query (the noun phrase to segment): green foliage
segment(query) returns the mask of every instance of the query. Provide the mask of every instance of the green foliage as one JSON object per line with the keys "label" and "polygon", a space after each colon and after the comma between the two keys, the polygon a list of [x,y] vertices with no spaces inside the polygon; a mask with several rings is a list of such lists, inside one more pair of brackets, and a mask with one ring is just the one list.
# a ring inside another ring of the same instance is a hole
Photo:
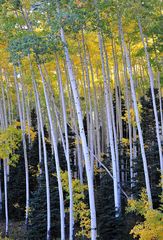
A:
{"label": "green foliage", "polygon": [[5,0],[0,0],[0,4],[4,4],[5,2]]}
{"label": "green foliage", "polygon": [[[118,240],[124,239],[122,240],[128,240],[130,239],[128,235],[129,229],[127,229],[131,227],[129,222],[128,225],[124,215],[123,208],[120,217],[116,218],[115,215],[114,203],[113,186],[112,180],[108,174],[104,171],[103,170],[100,174],[100,180],[99,178],[98,180],[99,176],[96,176],[96,199],[97,219],[97,226],[98,226],[97,230],[99,238],[99,239],[103,240],[107,239]],[[125,201],[123,201],[123,205],[125,205]],[[105,166],[107,166],[106,162],[105,161]]]}
{"label": "green foliage", "polygon": [[[29,214],[29,221],[28,238],[32,240],[36,240],[36,235],[38,239],[43,240],[46,238],[46,233],[47,213],[46,196],[45,175],[43,171],[43,174],[38,177],[39,186],[38,187],[32,194]],[[50,182],[50,195],[51,203],[50,201],[51,207],[51,237],[53,238],[60,237],[60,230],[59,232],[60,226],[59,202],[59,198],[57,186],[57,179],[55,178],[51,175],[52,171],[52,167],[50,161],[49,162]]]}
{"label": "green foliage", "polygon": [[24,36],[11,40],[9,45],[9,49],[11,56],[11,60],[16,63],[17,62],[23,57],[28,55],[30,53],[34,53],[37,58],[39,57],[37,56],[47,53],[49,53],[49,49],[47,39],[45,38],[40,37],[34,34],[32,34],[30,35]]}
{"label": "green foliage", "polygon": [[21,1],[19,0],[16,0],[12,1],[13,6],[15,9],[19,9],[21,6]]}
{"label": "green foliage", "polygon": [[[22,68],[26,79],[26,73],[29,77],[29,85],[32,79],[29,73],[29,63],[26,57],[30,52],[32,61],[39,63],[48,62],[46,79],[53,83],[55,68],[55,59],[54,52],[59,51],[59,60],[63,74],[64,92],[68,93],[69,85],[65,88],[65,83],[68,78],[63,55],[63,45],[60,39],[60,28],[63,27],[71,55],[75,75],[79,92],[83,92],[83,82],[86,76],[86,69],[82,69],[83,57],[83,51],[81,41],[81,29],[84,33],[87,58],[90,54],[95,81],[95,88],[92,87],[91,67],[88,58],[87,61],[90,78],[91,97],[90,102],[94,99],[92,90],[97,89],[97,109],[92,111],[99,110],[97,114],[100,120],[107,120],[100,115],[103,111],[103,88],[100,56],[98,46],[98,32],[101,32],[109,57],[109,63],[111,75],[111,86],[117,82],[112,80],[115,76],[112,55],[112,50],[110,38],[114,38],[117,55],[117,75],[120,85],[120,91],[124,91],[122,52],[120,48],[117,21],[118,15],[122,16],[122,23],[124,27],[124,35],[127,47],[129,48],[133,70],[135,69],[134,77],[138,99],[140,95],[139,87],[143,91],[142,108],[139,105],[145,148],[148,163],[151,187],[154,206],[158,204],[158,181],[160,174],[157,170],[159,166],[159,159],[152,103],[150,93],[144,94],[144,90],[149,87],[149,80],[146,71],[144,50],[141,41],[137,24],[138,16],[141,20],[144,34],[148,37],[148,50],[150,54],[151,64],[154,70],[161,65],[162,39],[162,15],[160,11],[160,0],[141,1],[117,0],[87,0],[80,0],[62,1],[50,0],[46,1],[42,0],[23,1],[19,0],[0,0],[0,43],[7,59],[9,51],[11,62],[15,64],[22,59]],[[7,133],[0,131],[0,159],[9,158],[10,172],[8,187],[9,216],[18,219],[24,218],[25,200],[25,175],[23,149],[21,141],[20,125]],[[29,147],[27,142],[29,172],[30,194],[31,198],[29,239],[45,239],[46,231],[46,199],[45,176],[43,164],[38,165],[39,161],[38,148],[38,136],[32,130],[27,127],[25,134],[30,133],[33,141]],[[129,239],[125,223],[124,211],[122,208],[122,215],[116,220],[115,215],[113,189],[113,182],[102,170],[99,175],[95,176],[95,180],[97,211],[98,231],[100,239]],[[128,115],[125,108],[122,118],[123,124],[123,138],[116,141],[121,141],[119,160],[121,177],[124,175],[122,186],[127,193],[136,196],[144,184],[144,175],[139,142],[131,143],[137,147],[137,159],[133,159],[134,163],[135,180],[130,178]],[[79,179],[73,179],[74,210],[76,238],[83,236],[90,238],[90,213],[88,205],[87,185],[81,185]],[[48,149],[48,166],[50,174],[50,184],[52,224],[52,234],[56,237],[60,237],[59,228],[59,204],[57,179],[51,174],[55,173],[51,151],[51,145]],[[58,145],[60,164],[62,171],[62,180],[65,197],[66,212],[65,231],[68,232],[69,197],[68,180],[63,149],[59,141]],[[38,85],[43,113],[46,108],[43,92],[40,87],[40,79],[35,62],[33,66]],[[77,165],[74,161],[76,146],[70,147],[72,151],[71,162],[71,168],[75,178],[78,173]],[[8,69],[9,83],[12,87],[12,64],[4,64],[4,70]],[[86,81],[85,94],[82,109],[84,113],[88,103],[86,99],[89,90]],[[145,206],[150,214],[146,217],[157,221],[158,212],[149,212],[149,206]],[[100,140],[103,144],[101,136],[105,130],[101,125],[95,129],[95,135],[99,129]],[[141,202],[135,208],[139,208],[139,212],[144,218],[144,207]],[[131,123],[135,127],[135,118],[133,109],[130,109]],[[61,110],[59,95],[54,94],[58,110]],[[119,117],[117,101],[114,101],[115,118]],[[73,104],[68,105],[66,100],[67,112],[72,111]],[[29,99],[29,107],[33,106],[33,99]],[[13,105],[13,114],[15,117],[17,108]],[[44,171],[40,177],[39,166]],[[134,181],[134,188],[131,189],[131,181]],[[109,151],[107,162],[111,162]],[[159,106],[158,97],[156,93],[157,106]],[[117,131],[119,137],[119,127],[116,123]],[[129,89],[129,101],[131,104],[130,89]],[[44,118],[46,125],[48,119],[45,115]],[[81,60],[79,63],[79,50],[81,54]],[[161,88],[163,85],[163,79],[161,75]],[[59,14],[57,7],[57,1],[59,5]],[[111,163],[107,168],[112,169]],[[56,90],[55,83],[52,90]],[[156,60],[155,49],[158,56]],[[119,95],[118,101],[122,102]],[[83,176],[85,182],[87,177]],[[122,205],[126,205],[125,200]],[[151,224],[147,220],[147,225]],[[69,121],[73,118],[68,117]],[[86,133],[89,144],[88,134]],[[3,55],[1,58],[3,64]],[[84,127],[86,132],[88,128]],[[142,68],[143,72],[139,73]]]}

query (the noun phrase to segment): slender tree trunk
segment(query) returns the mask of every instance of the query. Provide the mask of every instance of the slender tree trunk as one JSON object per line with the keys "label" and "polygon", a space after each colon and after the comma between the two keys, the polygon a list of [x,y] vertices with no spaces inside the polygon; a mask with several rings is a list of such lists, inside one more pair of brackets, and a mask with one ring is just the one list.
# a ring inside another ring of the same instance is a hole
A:
{"label": "slender tree trunk", "polygon": [[0,215],[2,219],[2,164],[0,159]]}
{"label": "slender tree trunk", "polygon": [[[3,162],[4,181],[4,189],[5,211],[5,236],[8,237],[8,221],[9,223],[8,214],[8,200],[7,183],[7,164],[8,160],[6,159],[4,159]],[[7,114],[5,110],[6,110],[5,107],[4,99],[2,99],[2,104],[0,104],[0,120],[2,129],[5,130],[7,126],[7,118],[6,114]],[[3,94],[3,89],[2,91],[2,96]]]}
{"label": "slender tree trunk", "polygon": [[[157,110],[156,102],[154,90],[154,79],[153,72],[151,67],[149,55],[148,53],[146,41],[145,41],[143,32],[142,27],[140,20],[141,19],[138,19],[138,23],[141,37],[145,52],[146,59],[147,63],[148,72],[150,80],[150,85],[152,98],[153,108],[155,120],[156,133],[158,146],[159,151],[160,163],[161,175],[163,175],[163,157],[161,143],[160,135],[159,130],[159,123],[158,119]],[[162,189],[163,187],[163,178],[162,181]]]}
{"label": "slender tree trunk", "polygon": [[160,65],[159,63],[158,56],[156,48],[156,44],[154,39],[154,35],[153,37],[153,43],[155,55],[157,66],[157,83],[159,98],[160,115],[161,127],[161,132],[162,142],[163,140],[163,113],[162,98],[161,90],[160,81],[161,81],[160,76],[160,68],[159,64]]}
{"label": "slender tree trunk", "polygon": [[[3,207],[2,202],[3,204],[2,199],[2,162],[0,159],[0,215],[2,218],[2,212],[3,208],[2,205]],[[2,129],[3,125],[2,118],[3,114],[2,107],[1,98],[0,100],[0,126]]]}
{"label": "slender tree trunk", "polygon": [[88,50],[87,49],[88,53],[89,60],[91,75],[93,88],[94,98],[94,109],[95,125],[95,131],[96,139],[97,151],[97,155],[99,160],[101,159],[101,155],[100,142],[99,124],[98,108],[97,100],[96,85],[95,87],[94,74],[93,69],[91,61],[91,58]]}
{"label": "slender tree trunk", "polygon": [[[116,128],[115,121],[114,111],[113,104],[112,95],[110,85],[110,72],[109,68],[108,57],[107,52],[105,46],[104,47],[105,56],[106,62],[106,69],[108,84],[108,92],[110,104],[110,109],[112,121],[113,133],[114,145],[115,151],[116,165],[118,184],[118,189],[119,205],[119,214],[121,211],[121,199],[120,192],[121,194],[120,187],[120,175],[119,160],[118,143]],[[120,138],[122,138],[121,129],[121,125],[123,124],[119,124],[118,123],[119,127]],[[117,97],[117,101],[119,101],[118,99]],[[118,106],[119,108],[119,103]],[[119,123],[119,120],[118,121]]]}
{"label": "slender tree trunk", "polygon": [[7,109],[8,107],[7,116],[9,124],[10,125],[11,125],[11,121],[12,123],[11,118],[11,98],[9,88],[9,84],[7,74],[8,73],[4,72],[6,83],[6,89],[7,103]]}
{"label": "slender tree trunk", "polygon": [[162,98],[161,92],[160,79],[160,72],[158,69],[157,76],[158,86],[159,96],[159,100],[160,114],[161,127],[161,131],[162,139],[163,141],[163,113]]}
{"label": "slender tree trunk", "polygon": [[38,145],[39,149],[39,161],[40,175],[42,175],[42,151],[41,136],[41,128],[40,123],[38,109],[37,112],[37,126],[38,130],[37,128],[38,132],[38,143],[39,147]]}
{"label": "slender tree trunk", "polygon": [[115,216],[117,217],[119,216],[120,206],[119,198],[118,183],[117,165],[115,149],[114,142],[113,132],[111,115],[110,104],[110,98],[108,92],[108,87],[106,75],[104,58],[103,49],[103,43],[102,38],[100,33],[98,33],[99,44],[101,60],[102,67],[102,71],[104,84],[104,89],[105,103],[106,111],[107,125],[107,129],[110,143],[111,157],[112,161],[113,177],[114,195],[115,212]]}
{"label": "slender tree trunk", "polygon": [[[7,128],[8,126],[8,116],[6,102],[4,88],[3,84],[1,82],[2,96],[3,109],[4,123],[4,128]],[[8,160],[5,161],[7,161],[6,165],[7,173],[6,171],[7,179],[7,183],[9,180],[9,169]]]}
{"label": "slender tree trunk", "polygon": [[68,77],[66,65],[63,67],[65,67],[67,88],[69,101],[69,105],[71,106],[70,109],[70,117],[72,124],[75,135],[76,141],[76,149],[75,151],[77,155],[77,159],[78,163],[77,162],[78,167],[78,171],[79,175],[80,183],[83,184],[83,165],[82,158],[83,160],[82,155],[83,154],[82,151],[80,141],[78,130],[77,123],[76,117],[77,118],[75,110],[74,101],[73,99],[71,90],[69,84],[67,77],[68,79]]}
{"label": "slender tree trunk", "polygon": [[[8,193],[7,188],[8,176],[8,172],[9,168],[7,167],[8,163],[8,159],[4,159],[3,162],[4,179],[4,188],[5,204],[5,236],[8,237],[8,228],[9,224],[8,209]],[[1,84],[2,92],[2,108],[1,112],[2,112],[1,118],[1,122],[2,128],[3,129],[5,130],[8,126],[7,112],[6,105],[5,96],[4,91],[3,84]]]}
{"label": "slender tree trunk", "polygon": [[30,121],[30,108],[28,102],[28,95],[27,90],[26,92],[24,88],[23,87],[24,95],[23,93],[24,97],[24,103],[26,112],[26,116],[28,128],[28,142],[30,147],[31,147],[31,143],[30,128],[31,126]]}
{"label": "slender tree trunk", "polygon": [[73,193],[72,182],[72,178],[70,162],[69,145],[68,135],[67,122],[66,109],[64,95],[62,83],[62,80],[61,73],[57,56],[56,57],[56,61],[58,77],[60,92],[61,95],[62,111],[64,126],[66,151],[66,157],[68,173],[68,180],[69,188],[70,204],[69,215],[70,213],[69,220],[69,239],[72,240],[73,240],[74,217],[73,216]]}
{"label": "slender tree trunk", "polygon": [[[30,66],[32,75],[32,79],[35,96],[35,102],[37,115],[38,123],[38,131],[41,133],[37,133],[40,135],[39,149],[39,161],[41,165],[41,136],[42,138],[43,149],[44,161],[45,174],[46,188],[46,192],[47,210],[47,238],[45,239],[50,240],[51,238],[51,215],[50,198],[50,194],[49,177],[48,167],[47,152],[45,140],[44,127],[42,116],[40,101],[38,92],[37,87],[36,80],[35,82],[34,74],[32,68],[31,62],[30,61]],[[42,166],[41,169],[40,174],[42,174]]]}
{"label": "slender tree trunk", "polygon": [[[137,138],[136,139],[137,132],[136,128],[133,124],[133,158],[136,159],[137,159],[137,148],[136,144]],[[136,171],[133,175],[135,179],[137,175],[137,172]]]}
{"label": "slender tree trunk", "polygon": [[83,119],[81,107],[80,103],[79,96],[77,89],[75,77],[72,68],[72,64],[70,59],[66,41],[65,38],[63,29],[61,27],[60,33],[61,39],[64,45],[64,49],[67,66],[69,77],[73,94],[74,98],[75,105],[77,113],[78,121],[79,125],[80,135],[82,143],[83,152],[85,161],[87,178],[88,182],[89,200],[91,216],[91,238],[92,240],[96,239],[96,213],[95,204],[94,189],[92,176],[91,171],[90,158],[87,144],[86,139],[83,123]]}
{"label": "slender tree trunk", "polygon": [[[134,177],[133,166],[133,162],[132,145],[132,125],[131,121],[130,106],[130,97],[128,87],[127,70],[126,62],[125,57],[124,51],[122,46],[122,42],[121,45],[122,56],[123,64],[123,71],[124,75],[125,89],[125,104],[127,109],[127,113],[128,129],[129,140],[130,162],[130,174],[131,188],[131,192],[134,185],[133,181]],[[131,198],[133,198],[133,196],[131,193]]]}
{"label": "slender tree trunk", "polygon": [[8,215],[8,199],[7,184],[7,159],[3,160],[4,176],[4,187],[5,203],[5,217],[6,221],[5,228],[5,236],[8,237],[8,226],[9,222]]}
{"label": "slender tree trunk", "polygon": [[[76,117],[76,113],[77,112],[73,111],[73,116],[71,117],[72,121],[72,123],[75,134],[77,142],[76,147],[77,147],[77,151],[78,163],[79,175],[80,183],[83,184],[83,163],[82,158],[83,160],[83,154],[80,142],[80,139],[78,130]],[[69,94],[71,100],[72,97]]]}
{"label": "slender tree trunk", "polygon": [[[43,146],[44,163],[45,173],[46,187],[47,209],[47,240],[50,240],[51,238],[51,215],[50,198],[50,194],[49,177],[48,166],[47,157],[47,153],[45,139],[43,123],[41,109],[39,101],[39,98],[36,86],[36,83],[33,84],[35,84],[34,89],[35,87],[36,100],[38,115],[40,123],[41,133],[42,140]],[[42,168],[41,171],[42,173]]]}
{"label": "slender tree trunk", "polygon": [[43,85],[44,93],[46,104],[48,115],[49,122],[50,126],[51,135],[54,151],[56,167],[57,174],[58,186],[60,202],[60,208],[61,226],[61,240],[65,240],[65,230],[64,217],[65,219],[64,205],[63,192],[61,180],[60,169],[59,158],[57,144],[56,134],[54,130],[52,118],[50,110],[49,100],[48,98],[46,86],[45,80],[42,71],[41,67],[38,63],[38,66],[42,81]]}
{"label": "slender tree trunk", "polygon": [[140,120],[139,115],[137,103],[135,90],[133,77],[131,65],[129,56],[128,52],[124,38],[123,30],[122,25],[121,19],[119,16],[118,22],[119,20],[118,26],[119,24],[119,31],[121,39],[124,52],[126,59],[126,61],[130,78],[130,82],[132,98],[133,102],[134,109],[136,121],[137,126],[138,130],[140,144],[142,157],[144,170],[145,179],[147,195],[148,195],[148,200],[152,208],[152,200],[150,184],[148,170],[147,161],[144,147],[144,143],[141,126],[140,124]]}
{"label": "slender tree trunk", "polygon": [[23,116],[24,113],[22,112],[23,110],[21,104],[19,91],[17,79],[17,75],[15,67],[14,68],[14,78],[16,90],[16,92],[18,107],[20,120],[22,133],[23,149],[24,153],[25,169],[26,188],[26,204],[25,221],[26,227],[28,230],[28,226],[29,210],[29,178],[28,163],[27,152],[27,148],[25,134],[25,124]]}
{"label": "slender tree trunk", "polygon": [[118,64],[116,52],[115,46],[115,42],[112,38],[112,50],[114,62],[114,73],[115,85],[115,89],[116,105],[116,119],[117,125],[116,123],[117,127],[117,137],[119,132],[119,136],[120,142],[123,136],[122,129],[122,123],[121,114],[122,116],[121,109],[121,94],[119,80],[119,75]]}
{"label": "slender tree trunk", "polygon": [[88,91],[88,95],[89,109],[89,139],[90,156],[91,167],[92,171],[92,176],[93,178],[94,168],[94,155],[93,157],[94,148],[93,131],[93,127],[92,110],[92,105],[91,96],[90,79],[88,65],[88,58],[87,56],[85,42],[83,29],[82,32],[82,41],[84,56],[84,67],[86,74],[86,79]]}

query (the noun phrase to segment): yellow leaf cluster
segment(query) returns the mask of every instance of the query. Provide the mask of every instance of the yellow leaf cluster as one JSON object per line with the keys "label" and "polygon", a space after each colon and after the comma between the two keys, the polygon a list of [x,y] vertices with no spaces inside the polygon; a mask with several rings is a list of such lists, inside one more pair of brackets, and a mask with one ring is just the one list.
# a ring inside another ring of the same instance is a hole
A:
{"label": "yellow leaf cluster", "polygon": [[[129,111],[130,117],[130,122],[133,126],[136,125],[135,118],[135,113],[133,108],[130,108],[130,113]],[[128,111],[126,109],[124,116],[121,117],[121,119],[128,123],[129,123],[128,115]],[[138,106],[139,116],[141,120],[142,107],[143,106],[139,103],[138,102]]]}
{"label": "yellow leaf cluster", "polygon": [[25,133],[30,135],[31,140],[34,141],[35,137],[36,137],[36,133],[33,128],[29,126],[26,124],[26,126]]}
{"label": "yellow leaf cluster", "polygon": [[[80,228],[78,232],[77,231],[76,236],[84,236],[88,238],[90,237],[90,211],[88,206],[86,202],[85,203],[85,199],[84,190],[85,192],[88,188],[89,187],[85,184],[81,184],[79,180],[80,179],[74,179],[72,180],[73,194],[73,204],[74,218],[75,222],[78,222],[80,226]],[[67,196],[66,197],[68,201],[69,199],[69,195],[68,178],[68,174],[66,170],[65,172],[61,172],[61,174],[63,190],[66,192]],[[68,209],[65,211],[68,212]]]}
{"label": "yellow leaf cluster", "polygon": [[134,238],[138,238],[141,240],[162,240],[163,238],[163,213],[161,210],[163,206],[163,200],[159,209],[154,209],[150,208],[150,204],[147,199],[147,197],[145,191],[142,191],[140,200],[129,200],[128,202],[128,206],[127,211],[130,212],[134,212],[144,217],[145,221],[134,226],[135,227],[131,230],[130,234],[132,234]]}
{"label": "yellow leaf cluster", "polygon": [[[25,126],[25,134],[29,134],[32,141],[34,141],[35,137],[36,137],[36,133],[33,128],[28,125],[27,123]],[[15,127],[21,127],[21,123],[20,122],[16,122],[15,125]]]}
{"label": "yellow leaf cluster", "polygon": [[15,123],[11,125],[7,128],[4,130],[0,130],[0,159],[4,160],[6,159],[10,159],[9,164],[14,165],[18,160],[18,156],[19,155],[15,154],[15,150],[18,149],[19,145],[20,145],[22,133],[20,129],[17,127],[19,123],[17,122],[15,122]]}

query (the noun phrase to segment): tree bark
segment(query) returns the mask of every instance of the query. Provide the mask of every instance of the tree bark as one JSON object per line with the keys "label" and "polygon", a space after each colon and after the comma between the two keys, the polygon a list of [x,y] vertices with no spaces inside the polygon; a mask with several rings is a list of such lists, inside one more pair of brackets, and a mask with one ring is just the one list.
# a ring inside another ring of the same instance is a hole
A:
{"label": "tree bark", "polygon": [[132,70],[132,69],[128,52],[124,38],[123,30],[122,26],[121,17],[118,17],[118,23],[119,31],[121,39],[124,52],[126,59],[127,66],[128,68],[128,72],[130,77],[130,81],[131,91],[133,103],[135,115],[136,121],[137,126],[138,130],[140,144],[142,157],[144,170],[145,179],[147,195],[148,195],[148,200],[152,208],[152,200],[151,189],[150,185],[148,169],[146,156],[144,146],[144,142],[142,132],[139,115],[137,103],[135,90],[133,77]]}
{"label": "tree bark", "polygon": [[72,64],[69,56],[69,52],[67,46],[67,44],[65,38],[63,29],[61,27],[60,33],[61,39],[63,43],[64,47],[64,51],[66,60],[69,77],[73,94],[78,120],[79,127],[82,144],[83,151],[85,162],[87,178],[88,182],[89,200],[91,216],[91,239],[94,240],[96,239],[96,213],[95,204],[94,189],[92,176],[91,171],[90,158],[84,129],[82,112],[80,103],[79,96],[77,89],[75,77],[72,68]]}

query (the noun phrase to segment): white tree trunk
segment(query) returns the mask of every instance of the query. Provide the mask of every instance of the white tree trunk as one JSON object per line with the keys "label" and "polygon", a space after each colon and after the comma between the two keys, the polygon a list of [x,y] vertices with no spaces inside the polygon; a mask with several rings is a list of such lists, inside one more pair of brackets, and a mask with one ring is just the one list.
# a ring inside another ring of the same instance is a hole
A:
{"label": "white tree trunk", "polygon": [[[8,225],[9,221],[8,216],[8,200],[7,183],[7,164],[8,160],[6,159],[4,159],[3,162],[4,179],[4,189],[5,205],[5,236],[8,237]],[[4,101],[3,104],[0,105],[0,120],[2,129],[4,129],[4,131],[7,126],[7,117],[5,113],[4,106]]]}
{"label": "white tree trunk", "polygon": [[[153,72],[151,67],[149,55],[148,53],[146,41],[145,41],[143,32],[142,27],[140,20],[141,19],[138,19],[138,23],[141,37],[145,52],[146,59],[147,63],[148,72],[150,80],[150,84],[152,99],[154,113],[155,121],[156,133],[158,146],[159,152],[160,161],[161,177],[163,174],[163,157],[161,143],[160,135],[159,130],[159,124],[157,110],[155,95],[154,90],[154,79]],[[161,179],[162,185],[162,189],[163,187],[163,179]]]}
{"label": "white tree trunk", "polygon": [[14,68],[14,80],[15,82],[16,92],[18,107],[20,120],[22,133],[23,149],[24,153],[25,169],[26,188],[26,205],[25,222],[27,228],[28,226],[29,210],[29,177],[28,166],[27,149],[25,135],[25,124],[23,116],[23,110],[21,104],[19,91],[17,79],[17,75],[15,67]]}
{"label": "white tree trunk", "polygon": [[119,215],[120,208],[118,184],[118,180],[117,165],[115,149],[114,143],[113,130],[112,119],[112,115],[110,107],[110,98],[108,92],[108,87],[106,75],[104,58],[103,51],[103,43],[102,38],[100,33],[98,33],[99,44],[101,60],[102,67],[102,71],[104,84],[104,89],[105,103],[106,111],[107,125],[107,129],[109,138],[111,154],[112,163],[113,177],[114,195],[115,212],[115,216],[118,217]]}
{"label": "white tree trunk", "polygon": [[162,98],[161,92],[160,81],[160,71],[158,71],[157,74],[158,87],[159,95],[159,102],[160,112],[161,124],[161,128],[162,142],[163,140],[163,113]]}
{"label": "white tree trunk", "polygon": [[101,155],[100,140],[99,125],[98,107],[97,101],[97,97],[96,88],[94,80],[94,74],[92,65],[90,55],[88,51],[88,53],[89,61],[91,74],[93,89],[94,97],[93,101],[94,99],[94,113],[95,121],[94,119],[95,123],[95,131],[94,129],[96,138],[97,154],[96,154],[98,157],[98,159],[101,159]]}
{"label": "white tree trunk", "polygon": [[[133,181],[134,177],[133,161],[132,140],[132,125],[131,121],[130,106],[130,96],[128,88],[127,70],[127,69],[125,57],[124,51],[122,46],[122,42],[121,45],[122,56],[123,64],[124,77],[125,87],[125,103],[127,110],[128,129],[129,141],[130,157],[130,174],[131,188],[131,192],[134,185]],[[131,198],[133,198],[133,194],[131,194]]]}
{"label": "white tree trunk", "polygon": [[83,61],[84,59],[84,67],[86,78],[87,87],[88,91],[88,95],[89,111],[89,124],[87,128],[88,129],[89,129],[88,135],[89,133],[89,145],[88,145],[90,149],[90,159],[92,172],[92,176],[93,178],[94,170],[94,158],[93,154],[94,150],[94,146],[93,131],[93,127],[92,110],[92,103],[91,96],[90,79],[88,65],[88,58],[87,56],[85,42],[83,29],[82,31],[82,41],[84,56]]}
{"label": "white tree trunk", "polygon": [[69,146],[68,134],[67,123],[66,109],[64,95],[62,83],[61,71],[60,70],[59,63],[57,57],[56,58],[56,62],[58,77],[60,91],[61,97],[62,111],[64,127],[65,136],[66,154],[67,167],[68,171],[68,175],[69,193],[70,199],[69,220],[69,239],[72,240],[73,240],[74,217],[73,216],[73,196],[72,179],[71,168],[70,163]]}
{"label": "white tree trunk", "polygon": [[63,29],[61,27],[60,33],[61,39],[63,43],[64,47],[64,51],[66,60],[69,77],[73,94],[74,98],[75,105],[77,113],[79,127],[82,144],[83,151],[85,162],[87,178],[88,182],[89,200],[91,216],[91,239],[94,240],[96,239],[96,212],[95,205],[94,188],[93,181],[92,177],[91,170],[90,158],[87,144],[86,139],[83,123],[83,118],[82,113],[79,96],[77,88],[76,83],[75,77],[72,68],[72,64],[70,59],[66,41],[65,38]]}
{"label": "white tree trunk", "polygon": [[59,195],[60,203],[60,208],[61,226],[61,240],[65,240],[65,228],[64,217],[65,219],[64,205],[63,192],[61,180],[60,169],[59,159],[57,143],[56,135],[54,130],[52,118],[50,108],[49,101],[47,93],[45,80],[42,71],[41,67],[38,63],[38,66],[40,73],[43,85],[44,93],[46,104],[48,115],[48,116],[50,127],[52,142],[54,150],[55,159],[56,167],[57,176],[58,184]]}
{"label": "white tree trunk", "polygon": [[3,160],[4,176],[4,187],[5,203],[5,217],[6,221],[5,228],[5,236],[8,237],[8,226],[9,222],[8,217],[8,200],[7,185],[7,159]]}
{"label": "white tree trunk", "polygon": [[[44,130],[44,126],[42,116],[40,101],[36,82],[34,77],[31,62],[30,65],[32,75],[32,79],[35,96],[35,101],[37,116],[38,126],[39,142],[39,162],[41,165],[41,136],[42,138],[43,149],[44,161],[45,174],[46,188],[46,192],[47,210],[47,238],[45,239],[50,240],[51,238],[51,215],[50,198],[50,193],[49,178],[48,165],[47,156],[47,152],[45,139]],[[42,167],[40,170],[40,174],[42,174]]]}
{"label": "white tree trunk", "polygon": [[[118,183],[118,188],[119,206],[119,214],[121,211],[121,198],[120,193],[121,195],[120,186],[120,175],[119,160],[118,143],[117,133],[116,128],[114,112],[113,103],[112,95],[110,85],[110,71],[109,67],[108,58],[107,52],[105,46],[104,47],[105,56],[106,62],[106,69],[108,84],[108,92],[110,104],[110,108],[112,123],[113,132],[114,146],[115,150],[116,166],[117,175]],[[122,137],[122,132],[121,134],[122,128],[122,123],[121,125],[119,119],[118,121],[119,128],[120,140]],[[118,96],[117,101],[119,101],[119,97]],[[118,107],[119,109],[119,105],[118,103]],[[119,112],[121,112],[120,109]]]}
{"label": "white tree trunk", "polygon": [[134,85],[134,81],[132,71],[131,62],[130,64],[130,59],[126,45],[124,38],[123,30],[122,25],[121,19],[120,16],[118,20],[119,22],[119,31],[121,39],[124,52],[126,59],[126,61],[128,69],[128,74],[129,72],[131,90],[132,97],[134,109],[136,121],[137,126],[138,130],[140,144],[142,157],[144,170],[145,179],[147,195],[148,195],[148,200],[152,208],[152,200],[150,184],[148,170],[147,161],[144,147],[144,143],[141,126],[140,123],[139,113],[137,103],[135,89]]}
{"label": "white tree trunk", "polygon": [[[9,218],[8,215],[8,198],[7,183],[9,179],[8,180],[9,172],[9,168],[8,163],[9,159],[4,159],[3,162],[4,178],[4,188],[5,204],[5,236],[8,237]],[[3,84],[2,85],[2,109],[3,107],[1,119],[2,123],[2,128],[5,130],[8,126],[8,121],[7,114],[6,103],[4,91]]]}
{"label": "white tree trunk", "polygon": [[0,215],[2,218],[2,181],[1,170],[2,172],[1,160],[0,161]]}

